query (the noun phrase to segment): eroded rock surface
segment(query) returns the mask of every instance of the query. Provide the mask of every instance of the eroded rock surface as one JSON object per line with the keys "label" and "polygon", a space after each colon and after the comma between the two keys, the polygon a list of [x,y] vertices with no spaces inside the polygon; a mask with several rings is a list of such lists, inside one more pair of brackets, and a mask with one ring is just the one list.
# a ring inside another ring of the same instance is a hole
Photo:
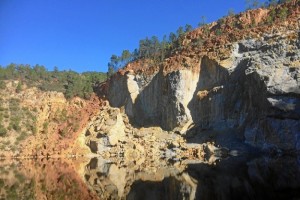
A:
{"label": "eroded rock surface", "polygon": [[206,160],[205,156],[207,156],[219,152],[220,148],[215,147],[213,143],[189,144],[186,141],[180,134],[163,130],[159,127],[139,128],[132,127],[126,114],[121,112],[119,108],[111,108],[107,103],[107,106],[102,108],[101,112],[91,120],[85,131],[85,143],[90,149],[94,156],[100,156],[105,159],[112,160],[122,163],[127,166],[132,164],[147,165],[154,163],[159,164],[160,159],[185,160],[195,160],[199,162],[211,162]]}
{"label": "eroded rock surface", "polygon": [[189,63],[190,67],[171,70],[167,60],[161,68],[151,75],[143,75],[148,78],[141,78],[140,72],[129,71],[123,74],[118,74],[109,82],[110,88],[108,98],[113,107],[125,107],[125,111],[132,123],[142,126],[159,126],[166,130],[179,130],[188,124],[197,126],[199,134],[203,129],[223,130],[228,129],[238,129],[245,142],[264,150],[277,149],[289,151],[299,150],[300,146],[300,95],[300,71],[300,39],[298,30],[285,29],[281,27],[277,32],[266,33],[257,38],[239,40],[228,44],[227,57],[216,58],[205,55],[193,56],[194,61]]}

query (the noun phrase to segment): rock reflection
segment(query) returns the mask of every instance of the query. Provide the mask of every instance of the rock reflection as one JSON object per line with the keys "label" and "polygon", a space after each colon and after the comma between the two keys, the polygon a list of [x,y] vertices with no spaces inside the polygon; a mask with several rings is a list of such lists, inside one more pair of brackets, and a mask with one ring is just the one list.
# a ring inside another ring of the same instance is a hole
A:
{"label": "rock reflection", "polygon": [[86,171],[85,178],[88,186],[91,190],[95,190],[101,199],[166,199],[194,199],[197,186],[197,181],[189,176],[185,171],[186,166],[179,163],[171,164],[165,160],[160,160],[157,166],[152,165],[144,166],[143,165],[121,166],[117,163],[111,163],[99,158],[93,158],[87,166]]}
{"label": "rock reflection", "polygon": [[269,157],[256,158],[249,161],[249,158],[241,157],[231,157],[214,164],[203,163],[193,164],[178,163],[172,164],[165,161],[161,160],[160,165],[155,167],[151,166],[142,168],[135,166],[127,167],[121,166],[117,163],[110,163],[104,160],[96,158],[92,159],[86,168],[85,178],[88,187],[96,192],[100,199],[128,199],[132,200],[139,199],[220,199],[300,199],[300,169],[298,159],[293,157],[267,158]]}
{"label": "rock reflection", "polygon": [[211,158],[195,163],[188,160],[173,162],[166,160],[153,160],[138,164],[124,160],[112,160],[108,161],[101,158],[83,159],[57,159],[0,161],[0,199],[70,199],[74,200],[81,199],[102,199],[127,199],[131,200],[144,199],[209,199],[291,199],[300,199],[300,157],[285,156],[272,158],[268,157],[250,158],[240,156],[224,158],[216,162],[208,162],[217,158]]}

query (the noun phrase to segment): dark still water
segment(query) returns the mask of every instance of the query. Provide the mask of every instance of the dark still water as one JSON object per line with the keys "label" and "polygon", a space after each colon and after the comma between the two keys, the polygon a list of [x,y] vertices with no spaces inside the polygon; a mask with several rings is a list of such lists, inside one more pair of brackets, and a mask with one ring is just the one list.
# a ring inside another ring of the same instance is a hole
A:
{"label": "dark still water", "polygon": [[231,199],[300,199],[300,156],[284,156],[271,158],[267,157],[249,158],[239,156],[220,160],[215,162],[215,158],[211,158],[210,162],[202,163],[197,163],[193,161],[188,161],[172,163],[162,160],[157,160],[150,163],[143,161],[132,163],[127,163],[122,160],[117,160],[108,162],[99,158],[87,159],[55,159],[0,161],[0,199],[36,199],[40,200],[47,199],[69,199],[73,200],[78,199],[168,199],[172,200],[181,199],[218,199],[222,200]]}

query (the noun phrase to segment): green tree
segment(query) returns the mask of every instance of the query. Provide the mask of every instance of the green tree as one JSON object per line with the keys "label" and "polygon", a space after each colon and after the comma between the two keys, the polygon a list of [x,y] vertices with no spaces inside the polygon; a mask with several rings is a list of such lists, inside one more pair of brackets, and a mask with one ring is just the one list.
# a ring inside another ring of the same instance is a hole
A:
{"label": "green tree", "polygon": [[193,30],[193,28],[190,24],[186,24],[185,27],[185,33],[187,33]]}
{"label": "green tree", "polygon": [[246,5],[246,9],[248,10],[251,9],[255,9],[260,7],[261,5],[260,1],[258,0],[245,0]]}
{"label": "green tree", "polygon": [[201,16],[201,19],[199,23],[198,24],[199,27],[202,27],[206,25],[206,17],[205,16]]}
{"label": "green tree", "polygon": [[280,13],[278,14],[280,19],[283,20],[287,18],[288,14],[288,8],[286,7],[285,7],[281,8],[282,9],[278,12]]}
{"label": "green tree", "polygon": [[112,65],[109,61],[108,66],[107,78],[111,77],[115,72],[113,65]]}
{"label": "green tree", "polygon": [[129,50],[123,50],[121,57],[121,62],[122,60],[123,64],[125,63],[126,64],[130,61],[131,57],[131,54]]}
{"label": "green tree", "polygon": [[277,4],[285,2],[286,1],[274,0],[267,0],[266,5],[268,7],[276,6]]}
{"label": "green tree", "polygon": [[232,8],[228,10],[228,16],[232,17],[233,16],[235,15],[234,8],[233,10]]}
{"label": "green tree", "polygon": [[2,90],[6,88],[6,85],[4,81],[2,80],[0,80],[0,89],[2,89]]}
{"label": "green tree", "polygon": [[16,88],[16,93],[20,93],[22,89],[22,85],[21,81],[19,81]]}

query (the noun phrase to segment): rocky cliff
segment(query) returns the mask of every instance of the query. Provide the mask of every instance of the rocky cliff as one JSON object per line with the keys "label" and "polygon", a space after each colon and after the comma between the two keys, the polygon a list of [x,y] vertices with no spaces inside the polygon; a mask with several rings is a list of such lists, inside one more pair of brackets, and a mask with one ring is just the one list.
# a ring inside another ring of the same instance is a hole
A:
{"label": "rocky cliff", "polygon": [[[252,10],[232,17],[228,17],[221,22],[209,24],[210,35],[203,36],[204,28],[200,28],[186,35],[182,45],[182,50],[161,63],[141,70],[141,61],[130,64],[112,77],[108,83],[107,98],[113,107],[123,107],[131,122],[136,126],[159,126],[166,130],[172,130],[186,133],[201,134],[202,130],[210,129],[215,130],[226,130],[233,129],[238,131],[238,135],[247,143],[262,149],[300,150],[300,49],[299,14],[300,2],[294,1],[272,8],[279,15],[283,8],[287,9],[289,13],[286,18],[274,17],[274,23],[269,23],[271,10],[265,9]],[[205,42],[200,46],[192,46],[191,42],[201,36]],[[215,29],[223,29],[223,35],[215,35]],[[194,125],[194,129],[188,130],[190,125]]]}
{"label": "rocky cliff", "polygon": [[0,89],[0,126],[1,130],[0,139],[0,157],[33,157],[66,156],[89,153],[89,149],[85,146],[83,137],[81,134],[90,119],[100,111],[101,102],[97,96],[93,95],[88,101],[77,97],[70,100],[67,100],[62,93],[53,91],[45,92],[40,90],[35,87],[30,87],[23,85],[20,91],[15,91],[19,81],[10,81],[5,81],[5,89]]}

